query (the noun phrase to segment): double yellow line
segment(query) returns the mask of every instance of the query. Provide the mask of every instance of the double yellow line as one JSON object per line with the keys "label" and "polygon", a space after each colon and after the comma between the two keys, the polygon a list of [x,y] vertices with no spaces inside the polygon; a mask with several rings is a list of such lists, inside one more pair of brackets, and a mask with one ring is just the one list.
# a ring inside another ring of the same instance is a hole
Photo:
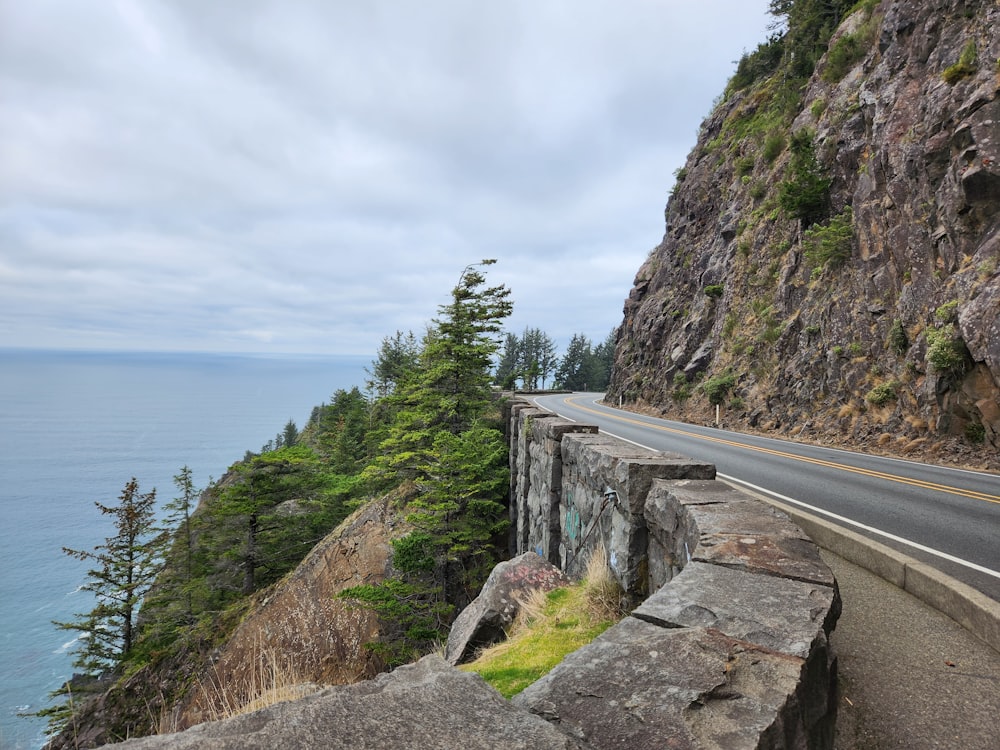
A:
{"label": "double yellow line", "polygon": [[1000,504],[1000,496],[914,479],[825,460],[813,458],[782,451],[747,444],[722,438],[700,434],[601,411],[576,403],[576,398],[567,398],[566,403],[573,403],[574,407],[587,412],[618,421],[683,436],[803,462],[878,479],[941,492],[983,501]]}

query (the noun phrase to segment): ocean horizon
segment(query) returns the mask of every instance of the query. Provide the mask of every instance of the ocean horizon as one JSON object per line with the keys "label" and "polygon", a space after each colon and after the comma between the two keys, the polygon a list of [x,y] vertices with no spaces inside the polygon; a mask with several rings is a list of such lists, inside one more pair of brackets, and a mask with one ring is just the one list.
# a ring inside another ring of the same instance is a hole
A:
{"label": "ocean horizon", "polygon": [[64,555],[62,547],[90,550],[114,532],[110,521],[93,503],[114,504],[126,482],[135,476],[143,493],[155,488],[160,506],[177,495],[172,479],[184,465],[192,469],[196,486],[203,489],[249,451],[257,451],[280,432],[291,418],[301,430],[315,406],[328,402],[338,389],[362,388],[372,356],[341,355],[0,349],[0,513],[0,570],[0,750],[37,750],[45,743],[45,720],[20,717],[50,705],[48,695],[72,675],[74,633],[57,629],[50,621],[68,619],[90,608],[80,587],[86,579],[87,564]]}

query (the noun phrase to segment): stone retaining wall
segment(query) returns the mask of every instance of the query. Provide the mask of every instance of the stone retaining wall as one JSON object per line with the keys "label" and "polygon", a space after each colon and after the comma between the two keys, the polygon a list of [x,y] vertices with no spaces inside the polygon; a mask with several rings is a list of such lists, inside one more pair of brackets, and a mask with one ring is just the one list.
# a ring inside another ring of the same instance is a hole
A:
{"label": "stone retaining wall", "polygon": [[841,609],[836,583],[814,544],[786,515],[715,479],[715,466],[677,455],[648,450],[599,433],[596,427],[567,421],[517,399],[508,406],[512,465],[511,512],[515,553],[533,550],[571,575],[581,573],[590,552],[603,545],[617,579],[639,605],[628,617],[515,698],[514,702],[558,724],[562,730],[593,747],[788,748],[832,748],[835,713],[836,662],[827,641]]}

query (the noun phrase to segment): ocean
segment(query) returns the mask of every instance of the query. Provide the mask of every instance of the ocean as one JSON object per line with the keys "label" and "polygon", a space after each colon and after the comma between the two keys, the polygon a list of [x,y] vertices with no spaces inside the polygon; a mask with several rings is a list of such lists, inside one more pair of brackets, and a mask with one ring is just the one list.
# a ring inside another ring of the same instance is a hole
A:
{"label": "ocean", "polygon": [[91,608],[80,589],[88,566],[62,553],[63,546],[89,551],[113,533],[112,518],[100,514],[93,501],[114,505],[126,482],[134,475],[142,492],[155,488],[161,505],[177,495],[172,479],[185,464],[192,469],[196,486],[204,487],[250,450],[258,451],[292,419],[302,429],[315,405],[330,401],[337,388],[362,387],[371,356],[333,356],[100,353],[0,350],[0,750],[35,750],[44,744],[45,721],[18,716],[49,705],[48,695],[72,675],[73,632],[56,629],[51,623]]}

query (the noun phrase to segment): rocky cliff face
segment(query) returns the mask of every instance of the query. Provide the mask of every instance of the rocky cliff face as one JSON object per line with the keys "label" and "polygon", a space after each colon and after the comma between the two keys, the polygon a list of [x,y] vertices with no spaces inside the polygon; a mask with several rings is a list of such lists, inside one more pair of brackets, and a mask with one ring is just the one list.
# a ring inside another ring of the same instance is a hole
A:
{"label": "rocky cliff face", "polygon": [[229,715],[234,707],[247,707],[266,690],[281,690],[309,683],[328,685],[350,684],[373,677],[385,668],[381,660],[365,645],[377,639],[381,628],[377,617],[368,609],[352,606],[336,596],[347,587],[381,582],[391,570],[391,539],[398,524],[387,497],[365,505],[316,546],[291,575],[274,587],[251,609],[206,669],[187,698],[174,709],[169,728],[175,730]]}
{"label": "rocky cliff face", "polygon": [[[965,451],[965,461],[999,468],[1000,422],[1000,5],[990,0],[885,0],[871,3],[844,19],[804,89],[789,109],[781,68],[727,95],[705,122],[666,208],[667,234],[638,272],[625,306],[607,400],[701,422],[713,420],[717,402],[728,425],[876,446],[898,453],[949,445]],[[813,174],[827,187],[820,216],[794,217],[794,205],[810,185],[801,181],[804,155],[814,157]]]}

